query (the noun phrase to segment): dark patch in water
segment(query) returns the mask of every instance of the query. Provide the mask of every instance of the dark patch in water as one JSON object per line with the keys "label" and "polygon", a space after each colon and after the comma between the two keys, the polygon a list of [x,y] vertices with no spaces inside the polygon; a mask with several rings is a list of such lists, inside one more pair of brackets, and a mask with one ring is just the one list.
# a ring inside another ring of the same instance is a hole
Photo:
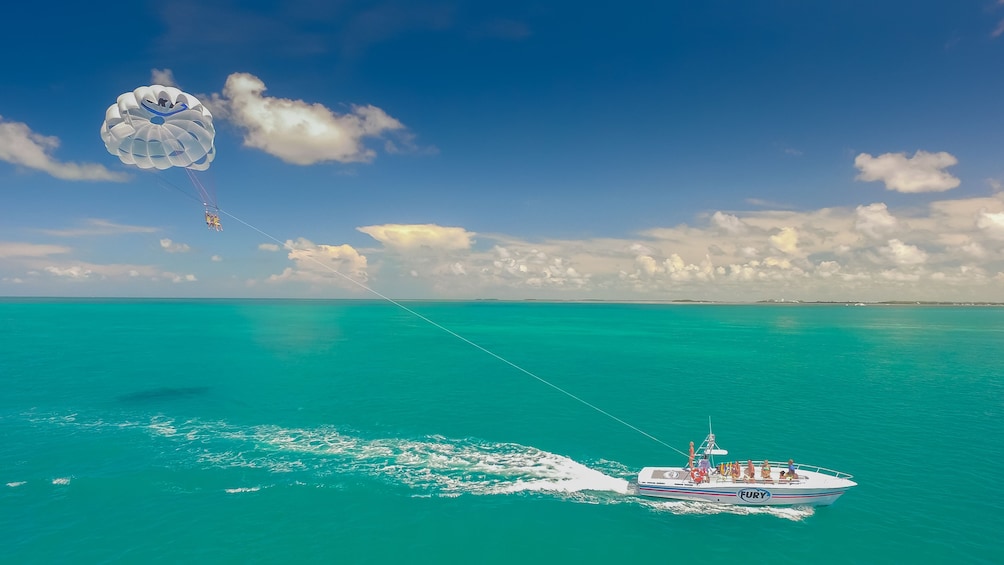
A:
{"label": "dark patch in water", "polygon": [[206,386],[198,386],[194,387],[164,387],[140,391],[119,396],[118,400],[122,402],[133,403],[140,403],[193,398],[208,393],[210,387]]}

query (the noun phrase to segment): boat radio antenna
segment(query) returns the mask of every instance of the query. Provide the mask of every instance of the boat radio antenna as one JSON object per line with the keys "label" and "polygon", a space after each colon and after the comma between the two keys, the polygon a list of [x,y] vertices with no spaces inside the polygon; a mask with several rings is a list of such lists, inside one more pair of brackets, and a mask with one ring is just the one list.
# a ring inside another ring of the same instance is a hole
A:
{"label": "boat radio antenna", "polygon": [[[397,301],[381,293],[313,257],[308,255],[303,258],[315,263],[347,281],[380,298],[469,345],[485,353],[590,408],[660,444],[686,457],[687,454],[647,432],[628,422],[602,409],[494,352],[417,312]],[[294,250],[291,244],[282,241],[259,228],[223,209],[218,211],[287,249]]]}

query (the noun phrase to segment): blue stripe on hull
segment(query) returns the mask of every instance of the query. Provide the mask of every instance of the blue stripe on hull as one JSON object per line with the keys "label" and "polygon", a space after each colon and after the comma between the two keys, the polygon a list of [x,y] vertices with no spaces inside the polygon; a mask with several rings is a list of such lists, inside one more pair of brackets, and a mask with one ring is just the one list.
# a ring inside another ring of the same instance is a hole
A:
{"label": "blue stripe on hull", "polygon": [[[694,489],[688,488],[684,489],[668,487],[652,486],[638,486],[638,492],[643,495],[648,494],[662,498],[715,498],[738,499],[738,491],[722,491],[702,489]],[[775,501],[785,503],[794,500],[813,500],[827,498],[835,498],[843,494],[846,490],[835,490],[816,493],[779,493],[771,492],[771,498],[763,504],[751,503],[741,503],[752,505],[769,505]],[[713,500],[707,500],[711,502],[718,502]]]}

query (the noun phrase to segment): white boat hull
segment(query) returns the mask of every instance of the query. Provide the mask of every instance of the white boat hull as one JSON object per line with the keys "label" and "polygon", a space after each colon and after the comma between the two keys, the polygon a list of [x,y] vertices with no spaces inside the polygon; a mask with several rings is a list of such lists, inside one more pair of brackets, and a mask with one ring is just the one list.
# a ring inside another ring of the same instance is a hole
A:
{"label": "white boat hull", "polygon": [[823,473],[799,470],[797,480],[782,479],[775,471],[770,479],[738,480],[714,472],[699,484],[693,480],[689,469],[676,467],[646,467],[638,474],[637,491],[639,495],[669,499],[749,506],[793,506],[797,505],[820,506],[830,505],[856,483],[846,478]]}

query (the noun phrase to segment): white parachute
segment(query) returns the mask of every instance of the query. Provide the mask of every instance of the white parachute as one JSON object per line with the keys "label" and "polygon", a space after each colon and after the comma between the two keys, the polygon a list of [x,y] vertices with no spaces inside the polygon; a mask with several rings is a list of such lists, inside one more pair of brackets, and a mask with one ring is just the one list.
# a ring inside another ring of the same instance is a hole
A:
{"label": "white parachute", "polygon": [[215,130],[211,113],[196,97],[173,87],[157,85],[143,86],[119,96],[117,102],[108,108],[100,131],[108,152],[119,157],[122,162],[144,169],[154,168],[162,170],[172,167],[181,167],[197,170],[206,170],[215,156]]}
{"label": "white parachute", "polygon": [[220,230],[218,211],[214,196],[191,171],[206,171],[215,157],[215,130],[211,112],[194,96],[171,86],[149,85],[123,94],[107,109],[100,133],[107,150],[125,163],[143,169],[165,170],[174,167],[186,169],[206,208],[206,221],[211,229]]}

